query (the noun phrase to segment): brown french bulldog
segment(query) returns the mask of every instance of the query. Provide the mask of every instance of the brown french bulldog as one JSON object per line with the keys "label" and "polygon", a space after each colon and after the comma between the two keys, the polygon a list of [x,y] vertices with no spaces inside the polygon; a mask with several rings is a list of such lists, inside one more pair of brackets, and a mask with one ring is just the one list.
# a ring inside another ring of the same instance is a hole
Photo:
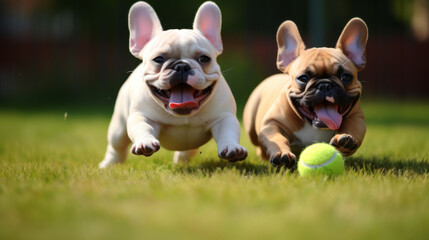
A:
{"label": "brown french bulldog", "polygon": [[329,48],[323,47],[306,49],[295,23],[291,21],[285,21],[279,28],[277,34],[278,51],[277,68],[285,74],[276,74],[264,80],[251,94],[245,107],[243,117],[245,129],[254,145],[258,146],[257,151],[259,156],[270,161],[273,166],[295,167],[296,157],[305,147],[316,142],[328,142],[335,147],[343,156],[348,156],[354,153],[362,143],[366,130],[365,120],[360,104],[362,87],[357,75],[365,66],[366,61],[365,50],[368,37],[368,30],[364,21],[359,18],[353,18],[348,22],[340,36],[335,48]]}

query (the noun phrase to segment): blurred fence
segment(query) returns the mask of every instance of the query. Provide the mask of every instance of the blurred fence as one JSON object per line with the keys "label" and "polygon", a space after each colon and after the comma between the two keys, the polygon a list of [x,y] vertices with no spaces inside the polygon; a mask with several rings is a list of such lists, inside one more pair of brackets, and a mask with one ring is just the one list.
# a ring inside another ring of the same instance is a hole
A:
{"label": "blurred fence", "polygon": [[[399,0],[359,1],[321,0],[315,5],[313,0],[305,1],[238,1],[216,1],[222,10],[223,18],[223,28],[224,52],[218,60],[239,104],[243,105],[251,91],[264,78],[279,71],[275,68],[276,50],[275,34],[278,26],[285,20],[290,19],[296,22],[308,47],[325,45],[333,47],[342,29],[349,19],[356,16],[363,18],[369,26],[370,36],[367,48],[367,67],[360,75],[360,79],[363,83],[365,96],[407,98],[428,97],[429,76],[426,72],[428,64],[429,44],[428,35],[429,29],[428,0]],[[62,103],[113,104],[118,89],[129,74],[139,63],[128,51],[128,39],[127,18],[128,10],[134,1],[93,1],[13,0],[4,0],[1,4],[1,19],[0,100],[6,104],[13,102],[49,104]],[[161,1],[148,1],[156,10],[164,28],[190,28],[197,8],[203,1],[182,1],[165,0]],[[324,29],[313,36],[315,27]],[[318,22],[314,15],[324,18]]]}

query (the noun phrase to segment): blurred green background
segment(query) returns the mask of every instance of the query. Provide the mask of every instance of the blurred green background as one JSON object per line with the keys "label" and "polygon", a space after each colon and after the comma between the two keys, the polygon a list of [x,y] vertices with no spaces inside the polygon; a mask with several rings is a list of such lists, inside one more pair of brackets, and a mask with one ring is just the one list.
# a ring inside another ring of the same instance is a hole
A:
{"label": "blurred green background", "polygon": [[[429,53],[429,0],[365,0],[355,1],[333,0],[272,1],[218,0],[223,16],[222,34],[225,52],[217,59],[233,91],[240,110],[254,87],[264,78],[279,71],[275,67],[276,51],[275,36],[278,26],[287,19],[295,21],[308,47],[319,46],[334,46],[342,29],[350,18],[357,16],[365,20],[370,31],[367,49],[367,68],[359,75],[364,87],[364,98],[417,99],[428,98],[429,78],[427,57]],[[0,46],[1,50],[0,71],[0,101],[2,106],[53,107],[74,105],[80,107],[85,106],[111,110],[119,88],[140,61],[129,54],[127,13],[134,0],[90,0],[3,0],[0,4]],[[150,0],[165,29],[178,28],[191,28],[196,9],[205,1],[185,0]]]}

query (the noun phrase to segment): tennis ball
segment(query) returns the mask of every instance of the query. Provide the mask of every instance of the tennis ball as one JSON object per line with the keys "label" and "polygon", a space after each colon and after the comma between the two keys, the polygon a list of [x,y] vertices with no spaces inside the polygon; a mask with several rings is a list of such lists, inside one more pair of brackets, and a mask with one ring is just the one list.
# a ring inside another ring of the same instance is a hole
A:
{"label": "tennis ball", "polygon": [[326,143],[316,143],[311,145],[304,149],[300,156],[300,159],[298,163],[298,171],[301,176],[326,175],[330,176],[339,175],[344,171],[344,161],[340,153],[338,153],[334,147]]}

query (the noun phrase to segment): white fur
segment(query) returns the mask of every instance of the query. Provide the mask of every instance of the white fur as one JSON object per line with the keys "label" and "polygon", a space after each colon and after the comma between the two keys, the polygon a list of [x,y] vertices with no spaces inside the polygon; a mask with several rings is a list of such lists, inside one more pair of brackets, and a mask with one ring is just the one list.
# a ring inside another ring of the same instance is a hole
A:
{"label": "white fur", "polygon": [[[143,63],[139,65],[120,89],[116,102],[114,111],[108,132],[108,144],[105,157],[98,167],[104,168],[112,164],[121,162],[125,160],[130,142],[134,143],[132,148],[140,146],[156,151],[154,144],[168,149],[177,151],[174,156],[174,162],[187,162],[189,158],[196,154],[199,147],[214,137],[218,148],[218,154],[227,149],[227,154],[238,151],[247,153],[246,149],[239,144],[240,134],[240,127],[236,115],[236,104],[229,87],[222,75],[219,66],[215,61],[221,51],[220,24],[211,23],[204,13],[211,13],[207,16],[220,16],[220,12],[214,3],[209,2],[202,5],[198,11],[194,26],[204,26],[206,27],[191,30],[145,31],[132,29],[140,24],[130,24],[130,31],[131,35],[130,50],[136,56],[143,59]],[[194,79],[188,79],[187,83],[198,89],[203,89],[216,80],[216,84],[211,95],[197,111],[185,116],[179,116],[166,109],[152,94],[147,82],[161,86],[166,84],[160,75],[151,68],[151,60],[160,49],[164,52],[175,54],[180,51],[180,59],[189,63],[195,72]],[[155,29],[161,26],[155,12],[148,4],[136,3],[130,10],[130,23],[136,19],[145,20],[145,24],[153,24]],[[205,72],[192,57],[196,49],[205,53],[213,59],[212,67]],[[219,39],[206,39],[206,34],[216,36],[219,32]],[[210,24],[202,24],[198,21],[210,22]],[[142,14],[150,14],[146,17],[138,16]],[[141,43],[137,47],[135,43]],[[136,6],[137,10],[132,8]],[[147,38],[151,39],[145,42]]]}
{"label": "white fur", "polygon": [[310,145],[317,142],[329,142],[334,135],[335,135],[335,131],[333,130],[324,130],[313,127],[310,123],[305,123],[304,127],[302,128],[298,131],[293,134],[298,138],[299,142],[292,145],[298,145],[296,146],[304,147]]}

